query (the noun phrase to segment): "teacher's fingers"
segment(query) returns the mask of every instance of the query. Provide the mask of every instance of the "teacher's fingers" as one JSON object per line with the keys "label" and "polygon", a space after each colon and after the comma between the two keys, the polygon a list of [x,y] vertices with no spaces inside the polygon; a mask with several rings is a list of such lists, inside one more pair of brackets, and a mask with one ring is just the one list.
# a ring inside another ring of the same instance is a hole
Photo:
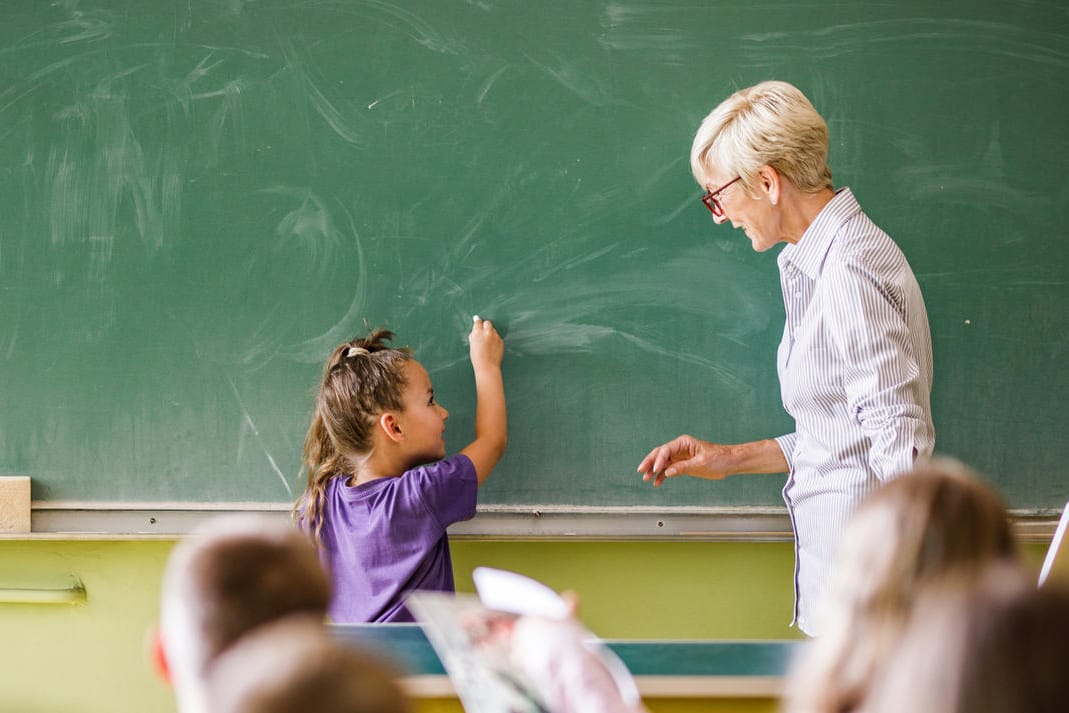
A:
{"label": "teacher's fingers", "polygon": [[664,444],[653,449],[642,461],[638,467],[638,471],[644,474],[644,480],[648,480],[667,470],[667,476],[671,477],[681,472],[678,468],[671,467],[679,457],[685,458],[694,456],[694,449],[690,445],[693,439],[686,435],[682,435]]}
{"label": "teacher's fingers", "polygon": [[643,459],[638,466],[637,471],[644,474],[648,474],[652,473],[652,466],[656,459],[661,448],[660,446],[650,451]]}
{"label": "teacher's fingers", "polygon": [[650,453],[642,462],[638,468],[638,472],[643,473],[643,481],[648,482],[652,480],[654,487],[660,486],[666,478],[676,475],[673,469],[666,470],[672,460],[672,454],[665,446],[661,446]]}

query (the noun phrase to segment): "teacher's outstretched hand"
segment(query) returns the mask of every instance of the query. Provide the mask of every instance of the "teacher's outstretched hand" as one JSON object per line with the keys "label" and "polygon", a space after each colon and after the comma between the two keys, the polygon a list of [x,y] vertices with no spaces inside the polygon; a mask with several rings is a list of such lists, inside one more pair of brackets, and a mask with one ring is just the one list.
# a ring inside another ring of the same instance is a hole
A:
{"label": "teacher's outstretched hand", "polygon": [[772,439],[739,444],[727,445],[704,441],[688,435],[682,435],[650,451],[638,466],[638,472],[643,474],[643,481],[652,481],[655,487],[660,486],[666,479],[680,475],[688,475],[710,480],[718,480],[740,473],[781,473],[787,470],[787,462],[779,445]]}

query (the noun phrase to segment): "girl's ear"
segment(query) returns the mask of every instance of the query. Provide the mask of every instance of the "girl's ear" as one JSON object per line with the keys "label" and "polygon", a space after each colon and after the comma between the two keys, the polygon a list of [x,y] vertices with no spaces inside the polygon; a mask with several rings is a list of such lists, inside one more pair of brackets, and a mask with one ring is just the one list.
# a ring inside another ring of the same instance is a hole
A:
{"label": "girl's ear", "polygon": [[379,427],[383,434],[391,441],[396,443],[404,440],[404,434],[400,419],[394,412],[387,411],[382,413],[378,420]]}

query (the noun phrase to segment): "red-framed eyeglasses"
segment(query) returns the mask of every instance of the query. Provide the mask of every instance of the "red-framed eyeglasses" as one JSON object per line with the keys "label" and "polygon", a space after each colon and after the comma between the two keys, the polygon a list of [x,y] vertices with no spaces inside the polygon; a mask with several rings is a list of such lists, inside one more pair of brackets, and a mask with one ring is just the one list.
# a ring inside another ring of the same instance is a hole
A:
{"label": "red-framed eyeglasses", "polygon": [[742,178],[739,176],[715,190],[706,192],[701,198],[702,203],[706,206],[715,218],[724,218],[724,210],[718,199],[719,194]]}

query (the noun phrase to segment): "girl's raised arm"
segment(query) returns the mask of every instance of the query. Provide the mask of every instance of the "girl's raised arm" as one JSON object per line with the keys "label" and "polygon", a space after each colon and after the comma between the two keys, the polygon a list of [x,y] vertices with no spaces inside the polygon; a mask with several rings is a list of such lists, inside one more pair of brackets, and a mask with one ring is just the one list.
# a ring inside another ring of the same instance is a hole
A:
{"label": "girl's raised arm", "polygon": [[477,401],[475,423],[475,440],[460,451],[474,463],[480,487],[504,453],[507,440],[507,425],[506,406],[501,366],[504,348],[503,341],[491,323],[476,316],[469,337],[470,357],[474,372]]}

